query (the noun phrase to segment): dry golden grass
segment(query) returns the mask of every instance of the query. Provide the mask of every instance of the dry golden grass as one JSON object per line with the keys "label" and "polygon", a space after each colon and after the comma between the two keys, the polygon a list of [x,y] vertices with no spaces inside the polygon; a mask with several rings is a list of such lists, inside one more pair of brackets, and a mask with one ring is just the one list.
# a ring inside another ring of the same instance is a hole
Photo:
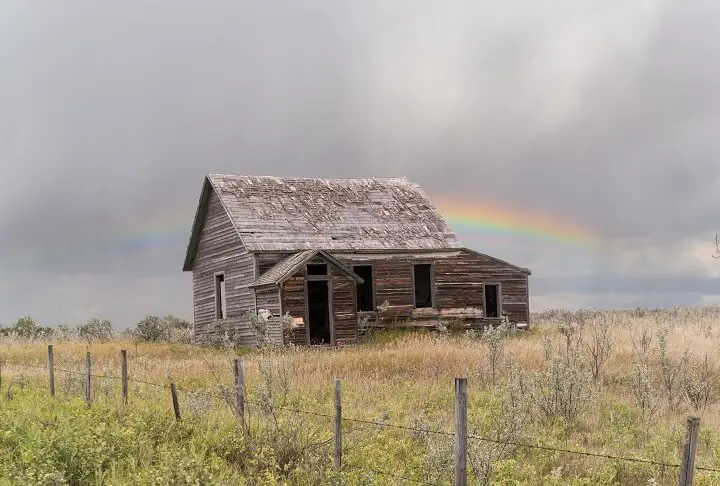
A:
{"label": "dry golden grass", "polygon": [[[571,321],[587,331],[593,323],[611,320],[612,352],[601,375],[601,381],[594,389],[593,399],[576,423],[562,428],[563,432],[537,418],[532,427],[531,442],[561,435],[563,444],[570,448],[629,454],[676,463],[686,417],[690,414],[701,414],[704,441],[698,452],[698,464],[720,467],[720,309],[685,309],[663,311],[562,314],[552,313],[536,316],[532,330],[510,337],[504,344],[504,356],[514,357],[528,375],[545,368],[545,343],[550,341],[563,350],[564,337],[558,326]],[[418,415],[437,420],[452,430],[454,377],[468,377],[471,411],[480,410],[499,389],[489,384],[488,347],[476,337],[430,333],[405,334],[389,332],[394,338],[379,334],[360,346],[341,349],[287,349],[275,351],[241,351],[246,370],[248,393],[251,400],[260,381],[260,362],[270,362],[290,372],[292,390],[306,409],[326,413],[332,413],[332,383],[335,378],[342,379],[344,412],[347,417],[410,424]],[[210,389],[221,383],[229,387],[232,382],[231,362],[238,352],[230,349],[213,349],[184,345],[113,341],[104,343],[54,342],[56,367],[82,372],[86,350],[92,353],[94,374],[119,375],[119,349],[128,349],[130,378],[162,384],[174,381],[181,390]],[[649,423],[639,424],[632,381],[637,359],[636,343],[644,328],[653,335],[651,360],[657,362],[657,331],[667,328],[669,354],[677,359],[686,346],[692,353],[692,363],[698,364],[707,357],[711,370],[712,392],[709,406],[703,410],[693,410],[684,399],[676,410],[666,406],[658,376],[653,375],[653,398],[659,407]],[[22,375],[42,385],[46,384],[47,342],[20,343],[6,341],[0,343],[3,386]],[[579,476],[604,464],[601,460],[555,457],[533,466],[538,474],[564,463],[568,475],[574,471]],[[12,363],[25,363],[39,368],[22,368]],[[672,484],[666,477],[661,483]],[[59,371],[57,380],[65,379]]]}
{"label": "dry golden grass", "polygon": [[[404,334],[397,332],[392,339],[381,336],[360,346],[337,349],[297,349],[271,352],[217,349],[178,344],[113,341],[102,343],[90,343],[78,341],[54,342],[34,342],[0,341],[0,359],[6,363],[3,372],[5,381],[20,373],[28,377],[45,378],[46,372],[41,369],[28,369],[12,366],[13,362],[45,367],[47,363],[47,344],[54,344],[55,362],[57,368],[83,371],[86,350],[92,353],[93,373],[119,375],[119,350],[128,349],[130,377],[163,384],[173,381],[184,387],[212,386],[219,376],[224,384],[232,380],[231,360],[238,355],[243,357],[249,386],[258,379],[258,363],[263,359],[281,362],[292,370],[292,382],[295,389],[309,395],[329,395],[334,378],[342,379],[349,394],[355,391],[369,399],[395,387],[416,387],[421,391],[439,387],[452,389],[454,377],[468,377],[471,390],[487,387],[486,369],[482,365],[487,362],[487,347],[479,340],[457,335],[440,337],[433,333]],[[613,349],[602,376],[607,391],[629,400],[629,390],[624,385],[633,370],[636,354],[633,342],[639,338],[642,328],[654,333],[662,327],[668,327],[668,346],[671,356],[678,357],[686,345],[697,359],[707,356],[713,365],[718,365],[720,354],[720,312],[716,313],[711,309],[705,312],[693,311],[692,319],[679,312],[676,317],[660,312],[640,317],[628,312],[617,312],[611,327]],[[505,355],[513,355],[527,372],[541,370],[544,363],[544,338],[562,347],[564,338],[556,327],[567,318],[558,316],[546,317],[537,317],[531,332],[520,332],[505,343]],[[702,416],[705,425],[720,425],[720,416],[717,407]],[[653,333],[654,345],[658,340]]]}

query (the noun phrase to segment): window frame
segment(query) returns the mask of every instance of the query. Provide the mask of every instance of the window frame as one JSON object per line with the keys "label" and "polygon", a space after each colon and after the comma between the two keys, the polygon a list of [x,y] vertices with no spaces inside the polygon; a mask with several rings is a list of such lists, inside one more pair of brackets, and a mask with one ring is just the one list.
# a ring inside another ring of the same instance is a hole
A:
{"label": "window frame", "polygon": [[353,263],[352,268],[353,272],[357,274],[358,273],[354,271],[356,267],[370,267],[371,287],[371,305],[369,310],[360,310],[358,303],[358,294],[357,283],[356,286],[356,312],[373,312],[377,311],[376,285],[375,272],[375,266],[371,263]]}
{"label": "window frame", "polygon": [[214,320],[223,320],[227,319],[227,281],[225,271],[213,273],[213,284],[214,306]]}

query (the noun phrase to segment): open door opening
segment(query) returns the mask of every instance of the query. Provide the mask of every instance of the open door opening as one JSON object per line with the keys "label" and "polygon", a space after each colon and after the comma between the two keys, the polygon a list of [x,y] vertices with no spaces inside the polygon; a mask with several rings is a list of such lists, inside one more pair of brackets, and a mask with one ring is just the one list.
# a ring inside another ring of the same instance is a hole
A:
{"label": "open door opening", "polygon": [[331,344],[330,315],[328,281],[324,280],[307,281],[307,301],[309,325],[310,344]]}
{"label": "open door opening", "polygon": [[485,302],[485,307],[486,317],[491,318],[496,318],[500,316],[500,308],[499,289],[499,285],[495,284],[484,284]]}

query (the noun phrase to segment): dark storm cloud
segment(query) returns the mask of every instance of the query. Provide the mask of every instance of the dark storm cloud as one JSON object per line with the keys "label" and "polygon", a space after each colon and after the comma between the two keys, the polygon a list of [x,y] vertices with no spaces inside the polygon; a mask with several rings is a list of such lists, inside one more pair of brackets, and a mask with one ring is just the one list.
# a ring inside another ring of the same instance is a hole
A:
{"label": "dark storm cloud", "polygon": [[532,279],[533,294],[539,296],[565,292],[571,289],[576,293],[589,294],[656,294],[671,295],[675,294],[712,295],[720,295],[720,278],[700,277],[701,278],[687,277],[655,278],[645,277],[632,277],[620,278],[616,275],[594,275],[592,279],[579,277],[537,278]]}
{"label": "dark storm cloud", "polygon": [[[477,190],[494,197],[501,197],[510,190],[516,191],[518,204],[565,215],[616,236],[654,236],[672,239],[688,233],[705,238],[717,228],[714,202],[720,195],[720,166],[717,162],[720,140],[712,135],[720,119],[720,98],[715,87],[720,83],[720,67],[710,60],[720,56],[719,12],[716,4],[693,2],[689,4],[665,4],[655,20],[638,18],[637,32],[643,31],[643,20],[651,24],[647,40],[637,49],[615,55],[610,54],[592,69],[590,78],[570,87],[561,77],[556,80],[557,86],[577,91],[577,106],[567,123],[533,138],[534,120],[515,119],[512,108],[498,114],[498,119],[475,135],[481,142],[469,141],[458,147],[440,145],[437,150],[438,159],[449,153],[470,172],[475,166],[478,179],[462,178],[459,183],[465,191]],[[501,102],[511,106],[513,95],[528,90],[528,71],[521,69],[515,83],[502,90]],[[566,94],[550,85],[541,91],[551,102],[534,104],[538,112],[554,102],[561,103]],[[423,168],[428,172],[443,173],[448,182],[455,174],[436,165]],[[613,28],[609,26],[602,36],[610,49],[613,45]],[[494,144],[488,161],[477,149],[485,144]],[[532,59],[543,44],[539,42],[530,48],[531,54],[519,58]],[[476,121],[484,118],[480,110],[473,112]],[[488,181],[513,181],[512,187],[507,183],[484,183]],[[570,58],[566,62],[570,65],[578,60]],[[525,108],[530,116],[533,105]],[[535,117],[543,120],[542,112]]]}
{"label": "dark storm cloud", "polygon": [[[717,228],[716,202],[720,196],[720,141],[715,133],[720,120],[720,65],[720,7],[714,2],[556,2],[550,5],[518,0],[496,4],[444,2],[213,2],[127,2],[107,4],[80,0],[60,3],[5,2],[0,8],[0,149],[4,177],[0,182],[0,280],[13,283],[13,298],[0,303],[6,316],[31,308],[50,315],[67,309],[21,297],[39,281],[52,280],[47,289],[73,285],[79,308],[125,316],[142,314],[146,307],[187,309],[186,296],[176,291],[187,278],[179,272],[189,230],[204,172],[316,176],[409,176],[432,194],[484,199],[521,210],[531,208],[589,228],[616,241],[642,237],[655,247],[652,262],[661,265],[684,247],[684,239],[711,240]],[[578,289],[593,295],[612,287],[613,277],[636,251],[618,243],[600,255],[589,253],[572,260],[535,246],[503,249],[500,256],[538,270],[548,284],[543,293]],[[695,296],[718,290],[702,265],[688,257],[683,265],[699,272],[699,280],[673,281]],[[172,240],[129,242],[127,238],[155,227],[174,227]],[[147,286],[163,285],[154,298],[138,299],[131,284],[133,278],[147,278]],[[643,279],[618,285],[656,293]],[[482,241],[473,234],[466,238],[482,249]],[[132,304],[111,303],[111,294]]]}
{"label": "dark storm cloud", "polygon": [[[568,293],[556,294],[556,299],[544,308],[584,309],[622,309],[645,308],[696,307],[711,304],[717,305],[718,301],[709,302],[704,299],[704,294],[680,291],[667,293],[647,292],[649,293],[640,292],[629,294],[620,293],[594,294],[589,295]],[[534,310],[543,310],[537,306]]]}

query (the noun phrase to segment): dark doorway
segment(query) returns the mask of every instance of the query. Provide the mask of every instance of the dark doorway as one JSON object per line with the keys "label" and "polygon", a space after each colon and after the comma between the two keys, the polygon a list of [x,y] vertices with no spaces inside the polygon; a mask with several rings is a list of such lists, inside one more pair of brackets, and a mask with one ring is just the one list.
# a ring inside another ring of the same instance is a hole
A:
{"label": "dark doorway", "polygon": [[328,281],[324,280],[307,281],[307,300],[310,340],[310,344],[331,344],[329,301]]}
{"label": "dark doorway", "polygon": [[486,317],[493,318],[499,317],[500,313],[499,289],[499,285],[495,284],[484,284],[485,301],[485,305]]}

